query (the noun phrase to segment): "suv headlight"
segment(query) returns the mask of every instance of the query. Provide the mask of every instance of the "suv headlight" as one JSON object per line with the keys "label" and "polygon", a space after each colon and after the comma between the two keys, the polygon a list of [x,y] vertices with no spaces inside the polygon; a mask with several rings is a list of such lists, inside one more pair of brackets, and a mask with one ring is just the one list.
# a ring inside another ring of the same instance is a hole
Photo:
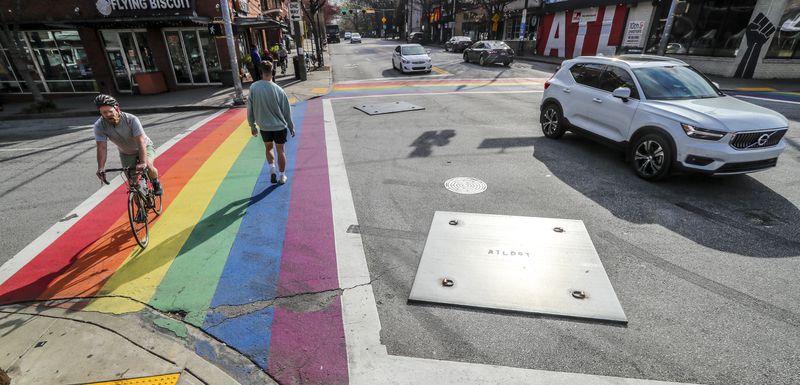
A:
{"label": "suv headlight", "polygon": [[682,123],[681,126],[687,136],[697,139],[710,140],[718,140],[722,138],[726,135],[726,132],[719,131],[701,128],[691,125]]}

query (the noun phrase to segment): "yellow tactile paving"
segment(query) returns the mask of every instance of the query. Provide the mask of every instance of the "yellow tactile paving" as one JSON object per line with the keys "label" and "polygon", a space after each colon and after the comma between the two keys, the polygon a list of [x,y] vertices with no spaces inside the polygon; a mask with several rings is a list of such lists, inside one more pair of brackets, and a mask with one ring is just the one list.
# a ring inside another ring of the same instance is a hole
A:
{"label": "yellow tactile paving", "polygon": [[311,92],[317,94],[324,94],[328,92],[328,88],[320,87],[315,87],[317,88],[312,88]]}
{"label": "yellow tactile paving", "polygon": [[147,377],[143,377],[131,379],[127,379],[111,381],[88,383],[82,385],[175,385],[179,379],[180,375],[178,372],[173,374],[169,374]]}

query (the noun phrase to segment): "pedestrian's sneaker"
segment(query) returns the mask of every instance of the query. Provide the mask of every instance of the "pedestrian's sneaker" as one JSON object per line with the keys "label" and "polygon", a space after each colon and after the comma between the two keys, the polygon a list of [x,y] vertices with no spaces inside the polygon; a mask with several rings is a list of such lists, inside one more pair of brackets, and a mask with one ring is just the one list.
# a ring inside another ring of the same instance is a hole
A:
{"label": "pedestrian's sneaker", "polygon": [[271,174],[271,179],[270,179],[272,184],[274,184],[278,183],[277,180],[277,175],[274,173]]}
{"label": "pedestrian's sneaker", "polygon": [[286,183],[288,179],[286,175],[282,175],[279,180],[278,183],[280,184],[284,184]]}

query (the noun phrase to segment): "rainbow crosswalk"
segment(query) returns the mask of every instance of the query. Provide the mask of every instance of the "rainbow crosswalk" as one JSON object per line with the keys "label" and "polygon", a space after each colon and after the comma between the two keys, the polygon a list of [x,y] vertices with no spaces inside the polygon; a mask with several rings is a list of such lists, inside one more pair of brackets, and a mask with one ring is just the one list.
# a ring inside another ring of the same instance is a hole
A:
{"label": "rainbow crosswalk", "polygon": [[[150,222],[150,244],[142,251],[130,235],[126,204],[127,187],[122,185],[94,202],[80,218],[39,248],[28,252],[16,271],[4,265],[0,275],[10,277],[0,284],[0,305],[61,299],[84,299],[69,302],[71,309],[116,314],[136,313],[146,307],[183,316],[183,321],[202,329],[242,353],[280,381],[288,383],[299,376],[312,383],[347,383],[348,373],[340,296],[334,295],[309,307],[283,307],[279,298],[301,294],[316,294],[339,289],[323,108],[322,98],[296,104],[292,112],[298,135],[286,143],[288,184],[272,185],[261,139],[251,137],[244,109],[233,109],[220,113],[175,142],[160,154],[155,161],[165,188],[163,213]],[[543,79],[411,80],[336,84],[326,98],[450,92],[540,92]],[[208,354],[200,346],[197,354]]]}
{"label": "rainbow crosswalk", "polygon": [[[244,109],[228,110],[199,127],[156,158],[165,190],[163,214],[151,221],[150,244],[142,251],[131,237],[126,212],[126,186],[119,186],[0,285],[0,304],[68,298],[87,298],[72,305],[73,309],[117,314],[136,312],[147,306],[161,311],[185,313],[184,321],[203,329],[257,362],[264,370],[273,370],[277,379],[307,378],[326,383],[347,383],[347,368],[340,300],[335,296],[327,306],[301,310],[272,305],[276,297],[338,289],[329,186],[319,180],[328,180],[321,101],[296,104],[292,111],[298,134],[286,144],[289,181],[283,185],[272,185],[261,139],[251,137]],[[215,310],[220,307],[262,303],[261,307],[240,315]],[[303,346],[316,346],[309,352]]]}

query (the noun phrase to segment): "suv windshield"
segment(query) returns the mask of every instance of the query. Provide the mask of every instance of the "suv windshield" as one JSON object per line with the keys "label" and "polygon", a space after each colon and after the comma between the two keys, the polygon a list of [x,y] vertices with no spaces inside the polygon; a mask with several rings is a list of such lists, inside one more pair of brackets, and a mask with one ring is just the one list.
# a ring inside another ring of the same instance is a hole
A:
{"label": "suv windshield", "polygon": [[647,99],[662,100],[686,99],[712,98],[722,96],[705,77],[692,68],[687,66],[671,66],[665,67],[634,68],[632,70],[638,81]]}
{"label": "suv windshield", "polygon": [[404,55],[418,55],[427,54],[422,46],[408,46],[406,47],[402,47],[401,53]]}
{"label": "suv windshield", "polygon": [[492,49],[509,49],[510,47],[506,44],[503,42],[487,42],[487,46]]}

